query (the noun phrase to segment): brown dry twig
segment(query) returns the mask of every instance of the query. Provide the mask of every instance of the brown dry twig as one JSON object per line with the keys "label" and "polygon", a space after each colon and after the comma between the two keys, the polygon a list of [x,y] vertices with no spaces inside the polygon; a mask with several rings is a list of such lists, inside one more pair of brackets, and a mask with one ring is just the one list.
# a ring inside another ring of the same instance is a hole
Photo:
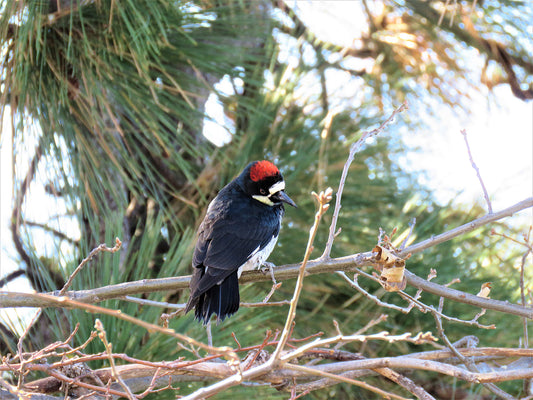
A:
{"label": "brown dry twig", "polygon": [[[373,375],[372,370],[381,368],[400,369],[406,368],[411,369],[432,371],[451,376],[455,376],[468,382],[494,382],[531,377],[533,373],[532,367],[513,368],[502,365],[503,357],[523,357],[527,359],[533,356],[533,349],[513,348],[455,348],[462,357],[473,359],[491,355],[498,363],[493,367],[494,372],[470,372],[455,364],[462,364],[461,360],[449,349],[410,354],[403,356],[372,359],[356,359],[313,366],[307,366],[305,371],[300,370],[293,374],[290,370],[284,369],[284,364],[279,365],[268,373],[257,376],[250,381],[278,383],[287,377],[294,377],[295,379],[324,376],[324,374],[342,374],[360,371],[363,375]],[[235,372],[229,365],[200,360],[193,362],[146,362],[140,364],[130,360],[131,364],[116,366],[116,371],[128,386],[133,378],[150,377],[149,384],[154,378],[160,381],[159,385],[168,386],[170,376],[173,382],[181,381],[210,380],[234,376]],[[67,382],[102,392],[108,389],[80,382],[55,371],[68,361],[64,360],[54,365],[38,364],[27,365],[29,370],[40,370],[48,373],[52,377],[41,380],[49,382],[48,388],[52,380]],[[92,371],[103,383],[112,378],[111,367]],[[40,383],[36,381],[23,386],[29,388],[45,387],[44,382]],[[368,335],[368,337],[387,339],[393,337],[383,334]],[[339,338],[328,338],[321,341],[332,343]],[[117,393],[117,387],[112,385],[109,393]],[[168,375],[164,381],[153,376]],[[125,358],[118,354],[112,354],[113,358]],[[69,359],[69,363],[77,362],[81,363],[84,361]],[[292,352],[305,354],[300,348]],[[313,347],[313,344],[305,344],[300,347]],[[105,358],[109,354],[99,354]],[[399,336],[394,340],[403,340]],[[246,380],[246,370],[243,374]],[[245,368],[244,361],[241,369]]]}
{"label": "brown dry twig", "polygon": [[98,254],[102,252],[106,252],[115,253],[120,249],[122,244],[118,236],[115,240],[115,246],[111,248],[106,245],[105,243],[101,244],[90,252],[88,256],[80,263],[74,271],[69,277],[67,281],[57,295],[64,296],[66,291],[71,285],[75,277],[92,258]]}
{"label": "brown dry twig", "polygon": [[277,347],[272,356],[273,361],[279,359],[281,352],[288,340],[292,325],[296,315],[296,309],[303,285],[303,281],[305,274],[306,265],[313,250],[313,245],[321,218],[329,208],[329,203],[332,198],[332,189],[330,188],[317,194],[313,192],[313,194],[318,204],[318,209],[315,215],[315,221],[310,231],[309,238],[303,261],[300,267],[298,276],[286,321],[280,338],[280,342]]}
{"label": "brown dry twig", "polygon": [[[113,378],[117,381],[124,390],[130,400],[135,400],[136,398],[129,388],[122,379],[116,368],[112,348],[112,344],[108,342],[106,332],[102,323],[99,319],[96,319],[94,326],[98,333],[98,336],[104,345],[106,353],[108,357],[109,362]],[[118,238],[117,243],[118,245]]]}

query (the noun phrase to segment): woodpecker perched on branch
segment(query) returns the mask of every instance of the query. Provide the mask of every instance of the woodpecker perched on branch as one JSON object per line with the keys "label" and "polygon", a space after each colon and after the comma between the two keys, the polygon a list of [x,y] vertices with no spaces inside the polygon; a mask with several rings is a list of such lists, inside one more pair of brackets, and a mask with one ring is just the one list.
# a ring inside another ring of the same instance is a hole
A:
{"label": "woodpecker perched on branch", "polygon": [[195,307],[195,318],[207,325],[213,313],[217,315],[217,321],[221,321],[238,311],[240,301],[238,280],[243,270],[251,270],[261,266],[273,250],[277,241],[284,212],[284,203],[296,207],[296,205],[284,191],[285,182],[278,168],[271,162],[264,160],[250,163],[237,178],[224,187],[208,206],[207,213],[199,228],[198,237],[193,256],[193,274],[190,284],[190,297],[186,306],[186,313]]}

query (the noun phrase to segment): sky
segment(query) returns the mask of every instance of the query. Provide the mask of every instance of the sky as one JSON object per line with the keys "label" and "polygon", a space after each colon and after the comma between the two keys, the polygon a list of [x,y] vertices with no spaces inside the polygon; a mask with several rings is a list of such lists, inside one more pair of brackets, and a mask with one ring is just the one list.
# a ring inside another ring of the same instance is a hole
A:
{"label": "sky", "polygon": [[[479,170],[495,211],[509,206],[533,195],[533,102],[524,102],[513,96],[509,88],[503,86],[496,89],[494,95],[502,105],[489,107],[486,100],[476,101],[468,117],[460,118],[448,115],[434,128],[406,135],[405,139],[408,145],[421,147],[421,151],[413,151],[402,161],[407,168],[414,171],[421,170],[429,172],[426,176],[421,175],[420,179],[423,184],[433,189],[437,200],[442,204],[446,204],[450,201],[457,203],[469,203],[476,201],[485,204],[481,185],[471,164],[461,129],[466,131],[469,144],[473,159]],[[524,212],[518,217],[526,224],[533,223],[530,212]]]}
{"label": "sky", "polygon": [[[471,204],[474,200],[484,204],[480,183],[470,163],[461,130],[466,129],[473,157],[479,169],[490,196],[495,212],[533,195],[533,102],[526,103],[514,97],[507,86],[495,87],[492,97],[497,100],[498,106],[481,95],[474,99],[472,110],[466,117],[459,117],[451,112],[445,111],[439,116],[440,120],[431,120],[427,128],[404,134],[405,143],[413,149],[399,159],[403,167],[418,174],[421,183],[432,190],[437,200],[444,205]],[[338,1],[318,2],[300,1],[298,7],[302,17],[320,38],[349,46],[353,37],[357,37],[366,23],[356,2]],[[13,259],[14,254],[9,227],[10,216],[12,211],[12,169],[10,116],[4,117],[0,141],[0,260],[0,277],[19,267],[17,261]],[[205,134],[220,145],[228,138],[228,129],[219,127],[228,123],[216,96],[209,99],[206,110],[217,123],[206,124]],[[533,215],[531,209],[517,215],[513,220],[517,225],[526,226],[533,223]],[[30,287],[25,278],[19,278],[2,290],[31,291]],[[37,208],[28,210],[37,218],[48,205],[38,202]],[[0,310],[0,318],[13,318],[13,314]],[[342,82],[333,83],[333,88],[342,89]],[[391,110],[384,110],[384,119],[390,114]],[[44,198],[42,194],[34,193],[35,198]],[[231,87],[228,83],[221,82],[220,86]]]}

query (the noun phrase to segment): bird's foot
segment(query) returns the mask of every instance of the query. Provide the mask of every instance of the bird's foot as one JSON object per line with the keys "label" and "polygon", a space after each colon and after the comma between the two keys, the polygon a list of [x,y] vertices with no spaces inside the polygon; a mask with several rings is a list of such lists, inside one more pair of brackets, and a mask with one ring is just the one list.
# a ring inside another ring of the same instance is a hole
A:
{"label": "bird's foot", "polygon": [[266,275],[267,272],[269,272],[272,280],[275,286],[277,283],[277,282],[274,275],[274,270],[276,266],[273,263],[269,262],[263,262],[262,266],[261,267],[261,272]]}

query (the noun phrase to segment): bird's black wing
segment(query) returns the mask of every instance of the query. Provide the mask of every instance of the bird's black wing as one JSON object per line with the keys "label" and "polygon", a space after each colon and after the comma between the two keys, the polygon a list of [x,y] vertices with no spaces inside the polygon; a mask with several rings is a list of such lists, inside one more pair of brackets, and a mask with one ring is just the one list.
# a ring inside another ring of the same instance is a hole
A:
{"label": "bird's black wing", "polygon": [[[251,256],[265,247],[274,237],[278,236],[280,227],[280,219],[283,212],[280,208],[272,209],[250,198],[241,197],[238,201],[219,202],[217,198],[212,203],[206,216],[199,230],[199,234],[193,257],[193,267],[203,269],[201,277],[197,276],[199,271],[195,271],[197,278],[191,290],[191,297],[195,298],[221,282],[246,262]],[[251,206],[256,212],[249,212]]]}

